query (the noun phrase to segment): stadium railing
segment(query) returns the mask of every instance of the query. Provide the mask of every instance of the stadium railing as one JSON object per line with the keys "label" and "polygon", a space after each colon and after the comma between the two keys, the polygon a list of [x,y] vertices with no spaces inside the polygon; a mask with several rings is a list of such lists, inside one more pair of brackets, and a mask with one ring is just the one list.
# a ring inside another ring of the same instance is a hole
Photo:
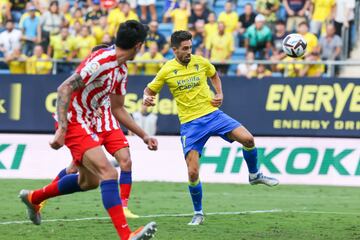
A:
{"label": "stadium railing", "polygon": [[[216,61],[212,61],[213,64],[229,65],[248,64],[262,64],[268,66],[280,64],[289,65],[295,64],[310,65],[325,65],[327,68],[327,72],[322,76],[329,77],[335,77],[335,67],[352,66],[360,66],[360,60],[337,60],[315,61],[292,61],[292,62],[277,60],[279,61],[273,60],[260,60],[248,61],[244,59],[238,60]],[[69,61],[50,59],[53,64],[52,75],[58,74],[57,67],[59,63],[74,63],[74,67],[82,61],[79,59],[74,59],[69,62]],[[136,63],[134,64],[141,63],[164,63],[164,61],[152,60],[135,60],[133,61],[128,61],[128,63]],[[4,62],[4,58],[0,58],[0,62]],[[41,61],[48,61],[50,60],[38,60]],[[0,71],[0,73],[4,73],[4,71]],[[284,73],[285,78],[287,73]]]}

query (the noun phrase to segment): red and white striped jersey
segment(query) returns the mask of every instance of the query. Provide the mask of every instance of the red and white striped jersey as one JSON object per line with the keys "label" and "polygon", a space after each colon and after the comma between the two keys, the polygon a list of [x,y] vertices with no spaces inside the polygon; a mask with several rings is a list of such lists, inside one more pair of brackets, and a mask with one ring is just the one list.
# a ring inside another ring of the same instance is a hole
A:
{"label": "red and white striped jersey", "polygon": [[70,104],[68,114],[68,120],[71,122],[77,122],[83,125],[84,128],[91,126],[92,119],[95,115],[95,111],[100,107],[104,105],[110,94],[126,95],[127,75],[127,68],[126,64],[119,65],[119,64],[116,58],[115,50],[115,46],[111,47],[102,49],[94,52],[82,62],[76,70],[83,80],[85,84],[84,88],[73,93]]}
{"label": "red and white striped jersey", "polygon": [[111,113],[110,98],[108,97],[104,99],[103,104],[98,110],[99,112],[100,110],[99,116],[96,116],[92,118],[92,127],[93,131],[98,132],[103,132],[110,131],[118,129],[120,129],[120,125],[116,119]]}

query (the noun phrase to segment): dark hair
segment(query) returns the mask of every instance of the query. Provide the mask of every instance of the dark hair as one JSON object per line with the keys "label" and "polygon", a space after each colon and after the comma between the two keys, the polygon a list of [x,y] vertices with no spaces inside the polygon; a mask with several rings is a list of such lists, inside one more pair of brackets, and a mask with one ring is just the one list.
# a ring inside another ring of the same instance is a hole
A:
{"label": "dark hair", "polygon": [[140,42],[144,42],[147,35],[148,27],[135,20],[129,20],[125,22],[121,24],[120,24],[116,37],[115,45],[120,48],[126,50],[133,48],[136,44]]}
{"label": "dark hair", "polygon": [[110,46],[106,44],[100,44],[92,48],[91,52],[94,52],[101,49],[107,48]]}
{"label": "dark hair", "polygon": [[192,35],[191,33],[187,31],[182,31],[182,30],[180,31],[175,31],[171,36],[171,47],[179,48],[178,47],[180,46],[181,42],[185,41],[190,40],[192,39]]}
{"label": "dark hair", "polygon": [[286,25],[285,21],[281,20],[277,20],[279,21],[276,21],[275,25],[284,25],[285,26]]}
{"label": "dark hair", "polygon": [[305,21],[303,21],[299,23],[298,26],[299,27],[303,25],[307,26],[308,27],[309,27],[308,23]]}

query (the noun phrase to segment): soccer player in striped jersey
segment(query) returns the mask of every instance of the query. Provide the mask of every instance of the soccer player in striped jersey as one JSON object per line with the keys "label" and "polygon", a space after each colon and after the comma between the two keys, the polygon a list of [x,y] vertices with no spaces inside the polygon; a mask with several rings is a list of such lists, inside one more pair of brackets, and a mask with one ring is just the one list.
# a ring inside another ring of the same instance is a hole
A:
{"label": "soccer player in striped jersey", "polygon": [[[208,139],[212,136],[219,136],[229,142],[237,141],[243,145],[243,155],[248,167],[250,184],[264,184],[268,186],[274,186],[279,183],[277,179],[264,176],[258,169],[257,149],[255,147],[254,139],[247,129],[238,122],[218,109],[221,105],[223,100],[223,95],[221,81],[213,65],[205,58],[191,54],[192,50],[192,34],[186,31],[175,31],[171,37],[171,46],[175,55],[175,59],[168,61],[161,69],[153,80],[147,86],[144,91],[144,104],[148,106],[154,106],[155,102],[155,97],[160,91],[165,84],[167,84],[177,104],[181,126],[180,130],[182,146],[188,169],[189,189],[193,204],[194,210],[194,216],[188,225],[197,225],[202,224],[204,220],[204,216],[202,208],[202,186],[199,177],[199,160],[202,150]],[[210,78],[212,85],[217,93],[213,98],[206,78]]]}
{"label": "soccer player in striped jersey", "polygon": [[20,198],[27,206],[29,218],[36,224],[40,224],[41,220],[39,204],[49,198],[95,188],[100,184],[103,205],[111,219],[120,239],[126,240],[131,239],[150,239],[156,230],[156,225],[153,221],[133,232],[131,232],[124,214],[119,193],[117,181],[117,171],[108,161],[101,147],[103,143],[103,138],[91,129],[91,122],[96,111],[109,96],[110,100],[110,107],[115,119],[137,135],[147,144],[150,150],[157,150],[157,140],[146,134],[134,121],[124,107],[127,81],[127,70],[126,61],[133,59],[140,49],[147,34],[147,27],[136,21],[127,21],[120,25],[116,38],[115,46],[94,52],[82,62],[73,75],[63,82],[58,88],[57,109],[56,117],[58,122],[58,126],[53,140],[50,144],[53,149],[60,149],[64,144],[70,149],[74,162],[78,166],[79,174],[70,174],[63,177],[58,181],[50,184],[41,189],[34,191],[24,190],[20,191]]}

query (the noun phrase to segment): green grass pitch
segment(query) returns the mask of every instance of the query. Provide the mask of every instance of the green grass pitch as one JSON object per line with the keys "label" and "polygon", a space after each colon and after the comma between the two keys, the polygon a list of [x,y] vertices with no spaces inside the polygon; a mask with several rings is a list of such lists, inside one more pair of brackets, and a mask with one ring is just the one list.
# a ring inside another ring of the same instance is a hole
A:
{"label": "green grass pitch", "polygon": [[[129,204],[132,211],[144,217],[129,220],[130,225],[133,229],[152,220],[158,222],[158,231],[155,239],[162,240],[189,240],[264,239],[360,239],[360,188],[344,187],[296,186],[280,186],[272,188],[261,186],[256,186],[229,184],[203,184],[204,194],[203,206],[206,213],[212,213],[206,217],[205,224],[197,227],[187,226],[190,216],[166,216],[173,214],[192,214],[192,206],[185,183],[152,183],[138,182],[133,185],[132,197]],[[79,239],[83,240],[94,239],[104,240],[117,238],[115,231],[102,206],[99,190],[55,198],[48,201],[43,212],[43,222],[41,226],[36,226],[22,221],[27,221],[25,207],[16,196],[21,188],[33,189],[41,187],[49,181],[42,180],[0,180],[1,191],[0,198],[0,239],[8,240],[21,239],[41,240],[54,239]],[[264,212],[255,212],[259,210],[267,210]],[[150,217],[149,215],[163,215]],[[63,219],[50,221],[52,219]]]}

